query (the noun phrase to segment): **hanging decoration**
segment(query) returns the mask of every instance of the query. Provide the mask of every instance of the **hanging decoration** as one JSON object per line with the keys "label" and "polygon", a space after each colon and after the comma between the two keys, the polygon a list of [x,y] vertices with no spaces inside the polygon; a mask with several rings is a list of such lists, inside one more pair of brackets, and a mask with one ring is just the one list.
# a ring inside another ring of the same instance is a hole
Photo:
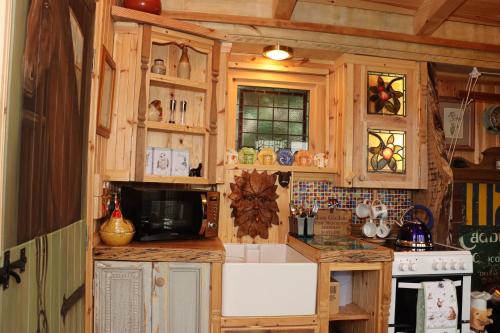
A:
{"label": "hanging decoration", "polygon": [[253,238],[259,236],[264,239],[268,239],[269,235],[269,228],[279,224],[279,218],[277,213],[279,209],[276,201],[279,196],[276,193],[277,185],[275,185],[277,177],[276,174],[268,175],[266,171],[260,174],[255,170],[252,172],[243,171],[241,176],[235,176],[235,183],[230,183],[231,193],[228,198],[233,201],[230,206],[232,209],[231,217],[234,217],[234,225],[238,228],[237,237],[240,238],[247,235]]}
{"label": "hanging decoration", "polygon": [[372,72],[368,72],[368,107],[367,105],[368,114],[391,115],[405,116],[405,85],[406,77],[400,74],[396,74]]}

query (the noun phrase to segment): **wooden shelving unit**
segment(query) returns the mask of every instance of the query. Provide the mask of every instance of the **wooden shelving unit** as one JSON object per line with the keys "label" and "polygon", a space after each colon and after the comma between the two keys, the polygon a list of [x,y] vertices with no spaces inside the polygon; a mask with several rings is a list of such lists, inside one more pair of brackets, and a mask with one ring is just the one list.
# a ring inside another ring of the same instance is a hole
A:
{"label": "wooden shelving unit", "polygon": [[149,73],[149,79],[150,85],[155,85],[165,87],[179,87],[184,89],[193,90],[206,91],[210,89],[209,83],[205,82],[200,82],[184,79],[173,77],[168,76],[159,74]]}
{"label": "wooden shelving unit", "polygon": [[[143,29],[141,59],[141,92],[139,100],[139,107],[137,133],[135,181],[163,183],[175,183],[205,185],[215,183],[211,180],[210,170],[215,169],[210,158],[216,149],[216,126],[211,131],[211,126],[216,118],[216,107],[213,102],[215,94],[215,78],[219,71],[212,70],[215,41],[182,32],[144,25]],[[195,168],[202,163],[202,177],[172,176],[161,176],[145,172],[146,158],[146,151],[149,147],[180,149],[187,150],[189,154],[189,168]],[[191,69],[189,79],[177,77],[177,69],[183,48],[187,51]],[[154,100],[160,100],[163,111],[162,121],[148,121],[149,105]],[[163,59],[166,69],[165,75],[150,72],[155,59]],[[113,8],[115,17],[126,18],[132,14],[119,8]],[[176,100],[176,108],[173,116],[175,123],[168,123],[170,115],[170,100]],[[180,106],[181,101],[186,101],[187,107],[184,117],[184,125],[180,124],[181,117]]]}
{"label": "wooden shelving unit", "polygon": [[339,313],[330,313],[330,321],[355,320],[367,320],[371,318],[371,315],[366,311],[356,304],[352,303],[344,306],[339,307]]}
{"label": "wooden shelving unit", "polygon": [[174,176],[161,176],[149,175],[145,175],[143,180],[144,182],[163,183],[185,184],[206,185],[211,184],[207,178],[201,177]]}
{"label": "wooden shelving unit", "polygon": [[208,134],[209,130],[207,128],[201,127],[189,126],[177,124],[172,124],[163,122],[151,121],[146,121],[145,123],[148,129],[148,130],[152,130],[168,132],[175,133],[189,134],[198,135],[204,135]]}
{"label": "wooden shelving unit", "polygon": [[227,170],[252,170],[254,169],[260,171],[280,171],[284,172],[291,171],[289,172],[308,173],[312,173],[335,174],[336,170],[333,168],[320,168],[312,166],[288,166],[275,164],[275,165],[246,164],[238,164],[236,165],[226,165],[225,168]]}

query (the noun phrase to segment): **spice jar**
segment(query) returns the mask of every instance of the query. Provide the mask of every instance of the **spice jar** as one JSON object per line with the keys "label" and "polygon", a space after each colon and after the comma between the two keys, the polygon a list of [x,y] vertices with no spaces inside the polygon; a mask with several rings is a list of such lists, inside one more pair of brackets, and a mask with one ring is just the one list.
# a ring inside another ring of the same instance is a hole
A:
{"label": "spice jar", "polygon": [[151,68],[151,72],[157,74],[165,75],[166,73],[166,67],[163,59],[155,59],[154,62],[153,66]]}

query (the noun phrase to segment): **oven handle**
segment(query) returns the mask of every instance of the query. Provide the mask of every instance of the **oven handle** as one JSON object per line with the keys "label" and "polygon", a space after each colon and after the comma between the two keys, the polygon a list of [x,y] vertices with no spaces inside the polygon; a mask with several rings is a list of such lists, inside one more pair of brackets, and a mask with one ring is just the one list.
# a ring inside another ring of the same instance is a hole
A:
{"label": "oven handle", "polygon": [[[421,283],[414,283],[402,282],[398,282],[398,288],[403,289],[421,289],[423,288],[423,284]],[[462,281],[460,280],[456,281],[453,281],[453,285],[456,287],[460,286],[462,285]]]}

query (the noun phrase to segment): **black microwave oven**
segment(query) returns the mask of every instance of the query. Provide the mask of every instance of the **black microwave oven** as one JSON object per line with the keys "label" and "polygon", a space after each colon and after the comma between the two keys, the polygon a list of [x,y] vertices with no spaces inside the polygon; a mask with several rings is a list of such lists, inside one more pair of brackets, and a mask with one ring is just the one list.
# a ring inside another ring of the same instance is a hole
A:
{"label": "black microwave oven", "polygon": [[136,229],[135,240],[140,241],[150,241],[196,239],[217,237],[218,233],[219,204],[220,194],[216,192],[197,190],[175,189],[167,189],[127,186],[122,186],[121,191],[121,208],[124,217],[132,221]]}

